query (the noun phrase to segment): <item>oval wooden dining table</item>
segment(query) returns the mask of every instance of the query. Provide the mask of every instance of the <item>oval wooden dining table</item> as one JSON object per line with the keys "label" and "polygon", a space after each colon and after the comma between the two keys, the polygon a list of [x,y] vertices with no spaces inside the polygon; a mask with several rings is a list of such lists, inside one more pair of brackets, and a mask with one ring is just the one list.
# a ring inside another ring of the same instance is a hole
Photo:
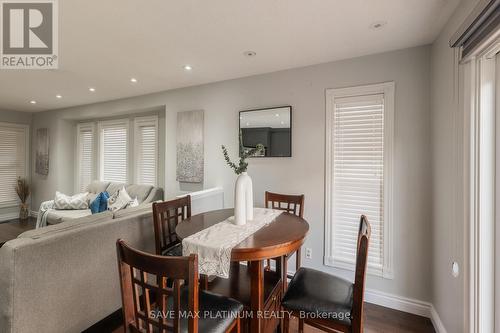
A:
{"label": "oval wooden dining table", "polygon": [[[309,229],[309,225],[304,219],[284,211],[272,222],[245,239],[233,248],[231,254],[231,269],[229,279],[217,278],[208,284],[208,289],[216,293],[234,298],[242,302],[247,310],[251,310],[251,316],[242,327],[243,331],[255,333],[266,332],[274,332],[282,320],[277,315],[281,308],[281,300],[285,288],[286,264],[285,255],[295,252],[302,246]],[[223,209],[194,215],[178,224],[176,231],[178,237],[182,239],[227,219],[234,215],[234,209]],[[263,262],[268,259],[277,259],[276,270],[264,270]],[[249,265],[241,265],[240,262],[249,263]]]}

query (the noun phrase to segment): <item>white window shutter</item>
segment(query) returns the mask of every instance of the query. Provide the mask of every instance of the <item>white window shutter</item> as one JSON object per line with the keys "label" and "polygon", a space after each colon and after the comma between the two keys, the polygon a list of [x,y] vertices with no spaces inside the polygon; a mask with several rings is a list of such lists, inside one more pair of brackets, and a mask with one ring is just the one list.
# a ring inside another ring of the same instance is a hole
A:
{"label": "white window shutter", "polygon": [[343,269],[354,269],[356,260],[357,239],[360,217],[366,214],[372,230],[368,254],[368,272],[392,279],[392,179],[393,119],[394,83],[386,83],[368,86],[327,90],[327,144],[326,226],[325,264]]}
{"label": "white window shutter", "polygon": [[82,193],[86,191],[87,186],[91,183],[94,177],[95,143],[94,124],[79,124],[77,128],[78,142],[78,190]]}
{"label": "white window shutter", "polygon": [[360,215],[363,214],[367,216],[372,229],[369,252],[369,266],[375,269],[382,270],[383,264],[383,238],[384,216],[383,212],[384,188],[384,102],[383,95],[349,97],[336,99],[334,107],[333,130],[333,217],[335,221],[334,236],[334,260],[351,264],[355,264],[357,237]]}
{"label": "white window shutter", "polygon": [[135,182],[138,184],[144,184],[156,186],[157,185],[158,153],[158,119],[155,115],[154,117],[139,117],[135,119],[135,128],[134,132],[135,142],[135,159],[136,163],[135,176]]}
{"label": "white window shutter", "polygon": [[16,186],[18,177],[27,177],[27,173],[28,127],[22,125],[0,124],[0,185],[0,206],[4,206],[16,205],[19,201],[15,188]]}
{"label": "white window shutter", "polygon": [[123,120],[119,121],[107,121],[99,123],[100,147],[99,155],[100,173],[100,180],[114,182],[128,183],[128,149],[129,151],[128,139],[129,125],[128,120]]}

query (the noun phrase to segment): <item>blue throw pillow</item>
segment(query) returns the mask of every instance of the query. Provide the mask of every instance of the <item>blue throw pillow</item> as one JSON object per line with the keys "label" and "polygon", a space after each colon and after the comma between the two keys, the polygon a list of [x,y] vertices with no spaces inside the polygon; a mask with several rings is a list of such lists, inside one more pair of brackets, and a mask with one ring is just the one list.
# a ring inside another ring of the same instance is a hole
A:
{"label": "blue throw pillow", "polygon": [[107,210],[107,202],[110,196],[109,196],[108,192],[101,192],[101,199],[99,208],[99,212],[103,212]]}
{"label": "blue throw pillow", "polygon": [[99,213],[100,205],[100,203],[101,193],[90,203],[89,207],[93,215],[94,214]]}
{"label": "blue throw pillow", "polygon": [[97,195],[97,196],[93,202],[89,206],[91,210],[92,214],[94,214],[102,212],[107,210],[107,199],[109,198],[109,194],[106,192],[102,192]]}

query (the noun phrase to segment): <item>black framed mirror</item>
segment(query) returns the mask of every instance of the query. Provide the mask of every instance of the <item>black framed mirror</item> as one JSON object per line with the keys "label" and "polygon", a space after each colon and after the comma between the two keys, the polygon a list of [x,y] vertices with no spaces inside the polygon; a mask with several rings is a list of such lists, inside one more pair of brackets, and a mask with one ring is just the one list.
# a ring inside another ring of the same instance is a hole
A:
{"label": "black framed mirror", "polygon": [[248,149],[255,148],[258,143],[264,145],[264,150],[253,157],[292,157],[291,142],[292,134],[292,106],[282,106],[276,107],[239,111],[239,126],[243,149]]}

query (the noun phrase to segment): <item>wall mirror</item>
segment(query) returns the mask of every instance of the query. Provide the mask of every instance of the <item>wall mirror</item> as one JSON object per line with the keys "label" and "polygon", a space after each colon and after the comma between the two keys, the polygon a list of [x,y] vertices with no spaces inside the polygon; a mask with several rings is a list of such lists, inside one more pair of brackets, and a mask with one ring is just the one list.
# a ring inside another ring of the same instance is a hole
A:
{"label": "wall mirror", "polygon": [[283,106],[270,108],[240,111],[239,116],[239,127],[241,132],[243,145],[244,149],[248,149],[255,148],[258,143],[264,145],[264,151],[254,156],[259,157],[291,157],[291,132],[292,110],[291,106]]}

